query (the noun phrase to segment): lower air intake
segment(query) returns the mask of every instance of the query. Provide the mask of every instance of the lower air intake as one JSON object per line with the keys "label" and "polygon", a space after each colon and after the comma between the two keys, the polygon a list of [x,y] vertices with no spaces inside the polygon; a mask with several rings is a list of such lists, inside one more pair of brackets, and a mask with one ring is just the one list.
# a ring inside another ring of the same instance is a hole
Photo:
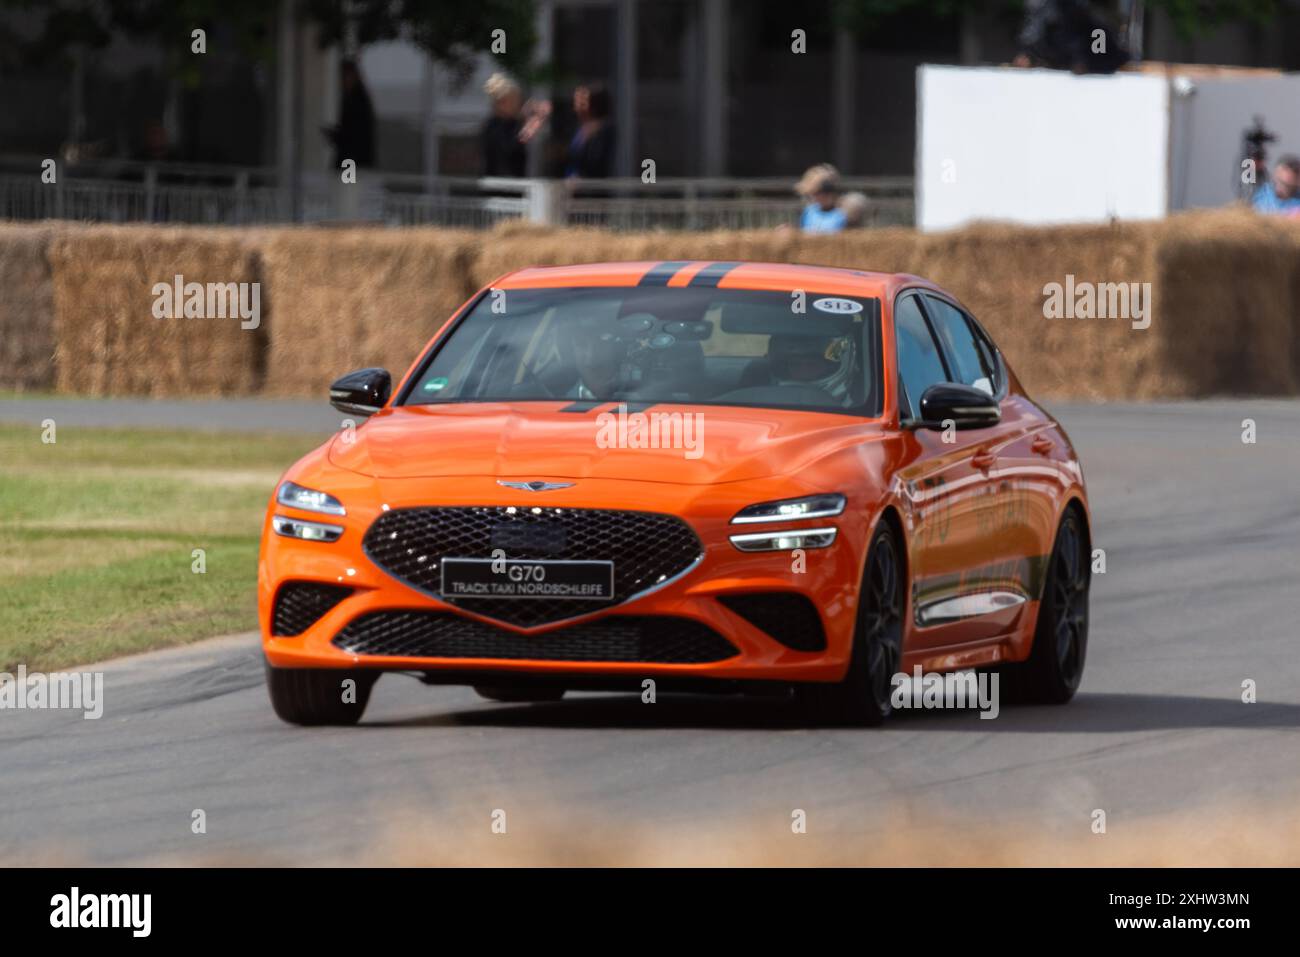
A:
{"label": "lower air intake", "polygon": [[416,611],[369,612],[350,623],[333,640],[334,645],[352,654],[396,657],[597,662],[638,662],[668,664],[695,664],[725,660],[739,653],[735,646],[707,626],[692,619],[663,616],[612,616],[533,635],[525,635],[454,614]]}
{"label": "lower air intake", "polygon": [[812,602],[805,595],[789,592],[770,592],[720,596],[719,601],[753,625],[793,651],[825,651],[826,641],[820,616]]}
{"label": "lower air intake", "polygon": [[351,588],[316,582],[289,582],[281,586],[275,600],[272,623],[272,634],[276,636],[295,636],[306,630],[352,592]]}

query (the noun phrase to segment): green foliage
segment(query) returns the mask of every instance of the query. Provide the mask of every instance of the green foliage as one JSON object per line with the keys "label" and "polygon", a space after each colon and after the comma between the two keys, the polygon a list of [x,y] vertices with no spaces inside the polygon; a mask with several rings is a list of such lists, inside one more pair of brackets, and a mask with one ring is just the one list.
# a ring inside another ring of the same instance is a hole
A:
{"label": "green foliage", "polygon": [[[925,13],[936,19],[959,18],[967,12],[989,14],[1023,14],[1024,0],[832,0],[835,22],[859,36],[902,14]],[[1265,25],[1281,12],[1285,0],[1148,0],[1146,18],[1148,28],[1155,12],[1161,10],[1166,13],[1179,36],[1184,39],[1206,34],[1225,24],[1242,21]],[[1114,3],[1096,3],[1096,9],[1114,14],[1117,7]]]}
{"label": "green foliage", "polygon": [[967,11],[976,12],[996,8],[1004,8],[1007,3],[996,0],[832,0],[833,19],[838,25],[857,35],[869,33],[888,21],[901,15],[925,13],[929,17],[935,19],[956,19]]}
{"label": "green foliage", "polygon": [[35,36],[23,43],[11,32],[6,35],[7,60],[39,65],[66,58],[74,47],[100,51],[108,45],[116,32],[156,46],[163,51],[171,71],[184,74],[194,29],[204,29],[209,35],[218,23],[231,29],[241,49],[251,56],[265,58],[270,52],[273,7],[262,0],[61,0],[55,3],[37,3],[32,0],[0,0],[0,9],[40,10],[46,13]]}
{"label": "green foliage", "polygon": [[[41,64],[64,58],[73,47],[102,50],[117,32],[173,52],[166,57],[170,71],[188,79],[194,65],[188,56],[192,29],[207,29],[211,45],[213,28],[219,25],[232,29],[243,53],[267,61],[273,52],[276,5],[265,0],[59,0],[50,4],[29,0],[0,0],[0,9],[44,12],[36,37],[24,40],[0,23],[0,62]],[[362,46],[382,40],[407,39],[463,75],[470,72],[474,54],[491,49],[494,30],[505,30],[505,53],[496,55],[502,65],[526,76],[535,45],[534,0],[299,0],[300,15],[317,24],[322,47],[351,40]]]}
{"label": "green foliage", "polygon": [[1185,40],[1212,32],[1215,28],[1231,22],[1250,22],[1259,25],[1266,25],[1280,13],[1283,5],[1282,0],[1151,0],[1148,4],[1148,24],[1152,11],[1162,9],[1169,17],[1179,37]]}
{"label": "green foliage", "polygon": [[[0,10],[45,11],[41,29],[34,40],[21,40],[12,29],[0,22],[0,65],[39,64],[63,57],[74,45],[96,50],[107,46],[116,30],[158,44],[175,44],[176,55],[168,57],[173,71],[184,73],[191,30],[223,24],[232,28],[243,51],[265,61],[272,53],[275,5],[264,0],[19,0],[0,0]],[[474,53],[490,50],[493,30],[505,30],[506,52],[495,55],[503,66],[524,77],[532,76],[532,57],[536,43],[535,0],[299,0],[301,14],[319,26],[321,45],[342,44],[351,39],[361,46],[380,41],[406,38],[463,76],[472,69]],[[829,0],[834,22],[860,37],[908,15],[924,15],[927,20],[957,20],[967,13],[991,14],[1013,20],[1024,12],[1024,0]],[[1287,0],[1147,0],[1147,23],[1157,10],[1166,13],[1180,37],[1188,40],[1235,21],[1265,25],[1278,16]],[[743,5],[732,5],[733,16],[744,17]],[[1114,12],[1115,3],[1101,4],[1097,8]]]}

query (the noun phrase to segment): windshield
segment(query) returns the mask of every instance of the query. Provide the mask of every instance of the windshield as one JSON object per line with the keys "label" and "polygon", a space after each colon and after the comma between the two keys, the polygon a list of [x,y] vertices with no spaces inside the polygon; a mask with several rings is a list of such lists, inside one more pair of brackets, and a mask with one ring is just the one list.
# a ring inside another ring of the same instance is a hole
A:
{"label": "windshield", "polygon": [[402,397],[403,405],[474,401],[615,401],[810,409],[873,416],[879,414],[879,299],[804,293],[685,287],[490,290],[439,344]]}

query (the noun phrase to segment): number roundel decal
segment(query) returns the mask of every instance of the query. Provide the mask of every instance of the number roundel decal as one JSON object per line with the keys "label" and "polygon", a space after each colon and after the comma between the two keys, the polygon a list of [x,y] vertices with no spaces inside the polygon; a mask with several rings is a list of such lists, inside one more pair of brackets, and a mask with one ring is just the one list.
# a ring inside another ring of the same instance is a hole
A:
{"label": "number roundel decal", "polygon": [[813,301],[813,307],[823,312],[841,315],[849,315],[859,313],[864,309],[862,304],[852,300],[840,298],[821,298]]}

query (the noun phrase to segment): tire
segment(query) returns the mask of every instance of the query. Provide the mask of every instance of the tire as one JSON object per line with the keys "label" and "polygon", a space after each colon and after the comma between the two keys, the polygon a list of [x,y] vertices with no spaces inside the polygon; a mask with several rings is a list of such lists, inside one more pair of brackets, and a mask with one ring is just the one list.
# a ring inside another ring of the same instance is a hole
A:
{"label": "tire", "polygon": [[823,723],[876,726],[891,714],[892,680],[901,659],[906,586],[906,576],[897,535],[889,524],[882,521],[873,536],[868,552],[859,593],[858,612],[849,667],[844,679],[836,684],[808,684],[800,690],[815,719]]}
{"label": "tire", "polygon": [[[271,702],[277,716],[287,723],[304,726],[353,725],[360,720],[368,702],[372,688],[379,676],[376,672],[333,669],[274,668],[266,664],[266,682]],[[348,679],[355,680],[355,702],[344,702],[343,682]]]}
{"label": "tire", "polygon": [[1091,572],[1086,533],[1081,516],[1075,508],[1070,508],[1061,520],[1046,575],[1030,657],[1024,662],[1007,666],[1003,669],[1011,699],[1028,703],[1063,704],[1072,699],[1079,686],[1086,661],[1090,577]]}
{"label": "tire", "polygon": [[564,696],[567,689],[542,687],[530,688],[517,688],[494,686],[474,686],[474,691],[481,697],[488,700],[505,703],[536,703],[560,701]]}

